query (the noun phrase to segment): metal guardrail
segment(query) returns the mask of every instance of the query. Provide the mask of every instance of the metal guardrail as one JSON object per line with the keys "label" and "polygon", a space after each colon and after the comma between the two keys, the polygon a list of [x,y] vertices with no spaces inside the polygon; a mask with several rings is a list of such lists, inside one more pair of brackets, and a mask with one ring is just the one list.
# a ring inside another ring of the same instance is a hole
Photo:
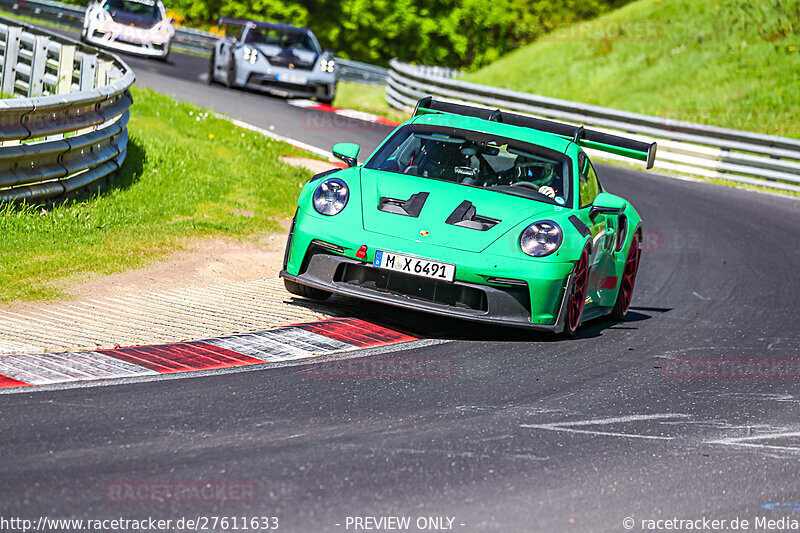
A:
{"label": "metal guardrail", "polygon": [[[387,102],[395,108],[411,110],[420,98],[430,95],[449,101],[476,104],[487,107],[505,109],[555,120],[579,123],[610,133],[620,134],[646,141],[658,141],[658,153],[654,168],[697,177],[716,178],[789,191],[800,192],[800,139],[787,138],[672,120],[465,82],[453,78],[458,73],[448,69],[414,66],[393,60],[390,65],[386,96]],[[589,150],[590,154],[608,159],[614,156]]]}
{"label": "metal guardrail", "polygon": [[71,192],[94,184],[121,167],[127,152],[127,125],[132,99],[129,90],[135,79],[132,69],[117,57],[50,32],[0,16],[0,92],[4,93],[0,101],[0,201],[37,201]]}
{"label": "metal guardrail", "polygon": [[385,85],[388,77],[389,69],[382,67],[352,60],[337,57],[335,60],[338,66],[337,78],[342,81],[357,83],[364,85]]}
{"label": "metal guardrail", "polygon": [[[82,29],[86,7],[72,5],[50,0],[0,0],[0,9],[60,24],[78,31]],[[342,58],[335,58],[339,66],[337,75],[339,80],[369,85],[384,85],[389,72],[386,68]],[[183,26],[176,26],[172,46],[174,50],[204,55],[209,55],[220,36],[212,33]]]}

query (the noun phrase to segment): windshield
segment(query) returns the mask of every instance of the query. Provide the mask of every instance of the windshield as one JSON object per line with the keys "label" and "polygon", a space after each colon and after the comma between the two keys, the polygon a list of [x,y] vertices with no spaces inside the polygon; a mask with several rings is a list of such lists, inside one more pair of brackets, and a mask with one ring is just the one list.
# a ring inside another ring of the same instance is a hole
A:
{"label": "windshield", "polygon": [[111,12],[112,16],[118,13],[132,15],[149,19],[160,20],[160,10],[155,2],[144,0],[108,0],[104,6],[107,11]]}
{"label": "windshield", "polygon": [[317,53],[318,51],[313,40],[309,34],[301,31],[269,27],[256,27],[250,29],[246,37],[245,43],[273,45],[288,50],[303,50]]}
{"label": "windshield", "polygon": [[523,142],[482,133],[451,128],[418,126],[412,125],[401,129],[366,163],[365,168],[373,169],[453,182],[560,205],[565,205],[569,199],[569,179],[570,175],[569,158],[557,152]]}

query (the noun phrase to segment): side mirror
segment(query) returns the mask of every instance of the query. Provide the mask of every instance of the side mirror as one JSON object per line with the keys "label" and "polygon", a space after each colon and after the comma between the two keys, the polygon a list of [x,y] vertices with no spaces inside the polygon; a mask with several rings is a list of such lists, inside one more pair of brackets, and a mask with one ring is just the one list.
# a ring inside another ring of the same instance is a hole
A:
{"label": "side mirror", "polygon": [[332,150],[332,155],[346,163],[349,167],[353,167],[357,165],[357,159],[360,152],[360,145],[353,143],[337,143]]}
{"label": "side mirror", "polygon": [[327,48],[325,50],[324,48],[323,54],[327,55],[328,57],[332,58],[335,56],[335,52],[333,49]]}
{"label": "side mirror", "polygon": [[590,210],[590,217],[593,222],[599,214],[619,214],[627,207],[627,203],[623,198],[608,193],[602,192],[596,197]]}

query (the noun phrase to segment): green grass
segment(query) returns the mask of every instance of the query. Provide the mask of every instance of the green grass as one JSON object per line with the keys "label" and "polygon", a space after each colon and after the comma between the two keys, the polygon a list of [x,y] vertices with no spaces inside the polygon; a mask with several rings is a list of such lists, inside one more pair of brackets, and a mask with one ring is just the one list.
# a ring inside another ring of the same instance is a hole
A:
{"label": "green grass", "polygon": [[127,158],[113,189],[98,197],[57,207],[0,205],[0,303],[18,300],[51,299],[62,297],[67,286],[96,274],[108,274],[143,266],[183,246],[192,238],[217,237],[254,240],[259,234],[281,230],[279,220],[291,215],[300,188],[310,175],[307,171],[286,165],[277,159],[283,155],[308,155],[291,147],[237,127],[197,106],[176,102],[166,96],[147,90],[133,90],[134,102],[129,129],[130,138]]}
{"label": "green grass", "polygon": [[800,137],[800,0],[639,0],[593,21],[576,25],[554,33],[509,55],[490,66],[466,76],[468,81],[664,117],[790,137]]}
{"label": "green grass", "polygon": [[367,86],[349,82],[339,82],[337,90],[337,94],[333,106],[361,111],[393,120],[397,122],[403,122],[409,118],[409,114],[392,108],[385,100],[385,86]]}

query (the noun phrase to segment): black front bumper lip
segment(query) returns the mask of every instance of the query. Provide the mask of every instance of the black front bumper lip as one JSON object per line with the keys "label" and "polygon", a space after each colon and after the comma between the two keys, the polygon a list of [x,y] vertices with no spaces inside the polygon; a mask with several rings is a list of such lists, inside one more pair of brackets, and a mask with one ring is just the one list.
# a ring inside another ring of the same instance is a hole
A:
{"label": "black front bumper lip", "polygon": [[509,294],[499,289],[486,285],[480,285],[456,282],[463,285],[481,289],[486,293],[489,304],[489,311],[482,311],[439,304],[396,294],[333,281],[336,269],[343,261],[364,265],[359,262],[345,257],[328,255],[316,255],[314,259],[322,259],[311,263],[304,274],[297,276],[289,274],[285,269],[278,275],[294,282],[341,295],[428,313],[482,323],[557,333],[563,332],[567,299],[572,283],[572,275],[569,276],[555,324],[550,325],[532,324],[529,317],[515,312],[515,306],[507,300],[514,300]]}

